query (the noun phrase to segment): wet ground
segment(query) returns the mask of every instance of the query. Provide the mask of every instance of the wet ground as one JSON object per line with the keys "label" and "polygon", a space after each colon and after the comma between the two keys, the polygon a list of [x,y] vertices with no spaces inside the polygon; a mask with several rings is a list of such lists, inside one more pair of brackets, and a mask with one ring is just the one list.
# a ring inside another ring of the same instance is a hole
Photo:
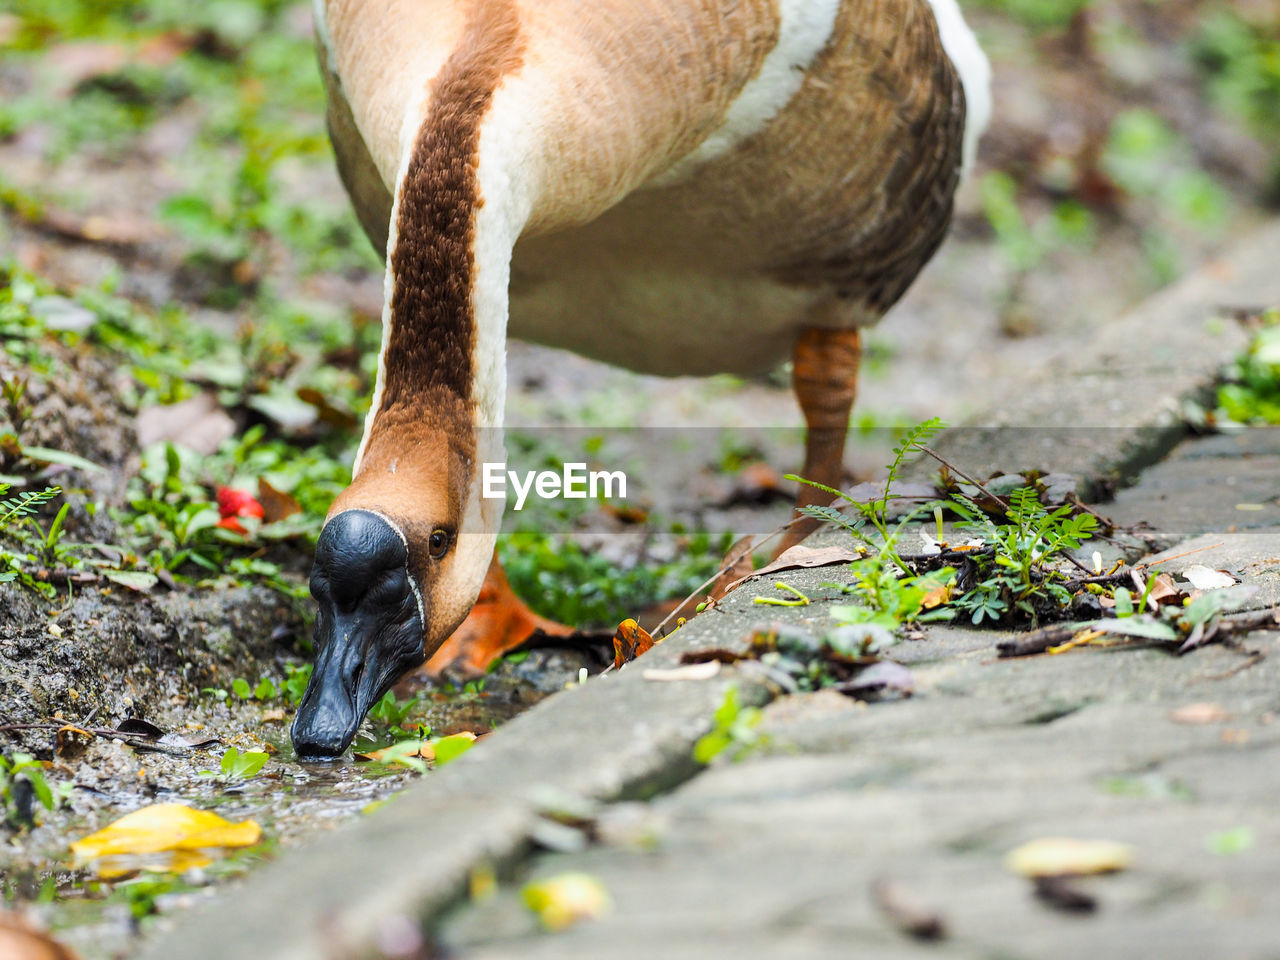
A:
{"label": "wet ground", "polygon": [[[416,700],[399,725],[367,721],[349,754],[334,763],[298,763],[287,735],[293,707],[278,698],[241,700],[234,692],[208,689],[192,700],[179,695],[148,713],[150,721],[170,736],[158,742],[109,736],[103,714],[78,714],[64,718],[101,735],[88,737],[46,724],[42,729],[0,727],[10,754],[19,748],[53,758],[44,771],[45,779],[66,797],[53,813],[27,801],[39,825],[12,835],[0,851],[1,894],[6,901],[27,904],[29,915],[87,960],[128,957],[141,934],[158,932],[182,911],[206,899],[278,852],[349,823],[391,801],[418,775],[401,765],[356,760],[352,754],[378,749],[429,730],[435,737],[466,731],[482,736],[567,683],[577,683],[580,669],[600,670],[595,658],[557,651],[534,651],[505,662],[483,680],[461,683],[420,681],[401,685],[404,701]],[[235,822],[254,820],[267,840],[249,849],[227,853],[207,866],[174,871],[166,854],[113,860],[111,868],[125,873],[104,879],[93,864],[77,870],[68,851],[68,843],[146,805],[173,802],[195,805]],[[241,752],[265,751],[270,757],[259,773],[243,779],[222,772],[219,759],[231,747]]]}

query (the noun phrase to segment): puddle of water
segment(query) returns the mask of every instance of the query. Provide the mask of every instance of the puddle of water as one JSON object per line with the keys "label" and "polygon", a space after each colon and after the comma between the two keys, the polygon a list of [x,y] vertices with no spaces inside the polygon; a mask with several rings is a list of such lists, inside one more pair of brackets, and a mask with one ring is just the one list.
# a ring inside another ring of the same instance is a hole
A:
{"label": "puddle of water", "polygon": [[[86,960],[112,960],[133,954],[140,936],[173,922],[173,915],[209,898],[282,850],[366,815],[407,787],[418,775],[398,766],[354,761],[350,754],[328,763],[299,763],[288,738],[288,721],[264,723],[265,704],[249,701],[212,701],[205,699],[150,720],[165,729],[181,731],[196,726],[222,743],[181,755],[142,752],[117,741],[95,740],[75,760],[57,760],[45,775],[52,784],[74,783],[69,800],[55,812],[38,810],[39,826],[13,836],[0,849],[0,894],[6,907],[22,907]],[[233,821],[256,820],[263,829],[264,842],[239,851],[210,851],[207,864],[186,867],[153,857],[108,865],[129,870],[119,878],[104,879],[92,867],[72,870],[68,844],[145,805],[176,802],[190,804]],[[576,677],[583,660],[571,653],[543,651],[482,681],[458,688],[413,682],[397,692],[422,698],[398,731],[366,723],[353,750],[375,749],[412,736],[415,725],[429,726],[434,737],[465,731],[484,735]],[[268,752],[272,757],[255,777],[236,781],[220,776],[220,757],[227,746]]]}

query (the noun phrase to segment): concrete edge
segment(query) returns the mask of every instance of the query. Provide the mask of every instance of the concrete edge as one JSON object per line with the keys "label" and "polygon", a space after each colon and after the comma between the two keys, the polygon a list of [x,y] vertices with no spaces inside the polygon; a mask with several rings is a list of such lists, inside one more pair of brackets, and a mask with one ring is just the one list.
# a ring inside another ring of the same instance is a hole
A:
{"label": "concrete edge", "polygon": [[[762,704],[774,695],[761,682],[729,669],[710,682],[651,683],[642,679],[643,668],[674,666],[685,651],[724,644],[722,615],[735,614],[745,636],[752,626],[791,616],[765,614],[750,601],[755,589],[741,588],[721,603],[720,611],[694,620],[634,666],[554,696],[506,725],[451,765],[432,773],[374,815],[285,854],[210,906],[179,919],[174,928],[144,946],[140,960],[217,960],[241,953],[274,960],[331,960],[336,957],[378,956],[378,933],[407,921],[424,926],[464,895],[470,873],[478,864],[510,865],[528,854],[539,816],[537,794],[547,788],[605,803],[669,789],[698,772],[689,755],[731,683],[739,686],[744,702]],[[1232,285],[1231,303],[1260,305],[1280,299],[1275,265],[1280,256],[1280,219],[1251,235],[1226,254],[1121,317],[1097,339],[1056,367],[1025,377],[1016,402],[975,419],[981,428],[949,430],[934,446],[968,472],[980,475],[1029,467],[1075,474],[1093,494],[1163,455],[1183,434],[1182,401],[1202,395],[1248,343],[1248,333],[1231,322],[1209,323],[1220,313],[1222,288]],[[932,460],[913,465],[917,476],[936,471]],[[1081,391],[1062,389],[1063,380],[1085,384]],[[344,864],[346,875],[334,877],[334,864]]]}
{"label": "concrete edge", "polygon": [[[284,960],[378,956],[379,933],[410,923],[425,926],[465,895],[472,870],[483,863],[498,869],[519,862],[532,848],[542,797],[549,792],[603,802],[642,798],[674,788],[700,770],[691,755],[694,743],[711,728],[712,717],[730,685],[737,685],[743,703],[762,706],[776,694],[759,679],[728,667],[709,681],[651,682],[643,679],[643,669],[677,666],[681,654],[700,647],[725,646],[720,617],[679,630],[634,665],[556,694],[487,736],[470,752],[428,775],[372,815],[284,854],[208,905],[178,918],[174,927],[142,945],[139,960],[219,960],[233,954]],[[724,603],[741,617],[765,622],[745,589]]]}

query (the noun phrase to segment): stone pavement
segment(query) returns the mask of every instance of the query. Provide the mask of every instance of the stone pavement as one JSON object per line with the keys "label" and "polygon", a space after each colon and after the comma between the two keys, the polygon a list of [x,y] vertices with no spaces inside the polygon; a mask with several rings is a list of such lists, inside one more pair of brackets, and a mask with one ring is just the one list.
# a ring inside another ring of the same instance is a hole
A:
{"label": "stone pavement", "polygon": [[[912,700],[866,705],[827,692],[775,700],[764,713],[770,748],[739,763],[722,763],[633,813],[657,839],[655,848],[602,844],[572,854],[544,854],[523,866],[520,882],[570,870],[585,870],[605,884],[616,906],[610,916],[559,934],[544,934],[518,902],[519,882],[447,919],[439,933],[444,944],[467,957],[830,957],[834,956],[1280,958],[1280,683],[1280,632],[1253,634],[1240,650],[1214,646],[1180,659],[1157,649],[1090,650],[1015,660],[996,659],[994,633],[934,626],[927,640],[900,645],[893,656],[912,667],[918,690]],[[1002,856],[1023,842],[1050,835],[1123,841],[1136,849],[1132,870],[1078,884],[1100,904],[1093,914],[1067,914],[1036,901],[1030,883],[1004,870]],[[1170,464],[1211,453],[1220,472],[1172,493],[1160,467],[1126,497],[1126,506],[1162,504],[1179,521],[1224,488],[1244,486],[1258,464],[1253,457],[1223,455],[1257,446],[1213,437],[1181,447]],[[1227,534],[1219,526],[1206,541],[1223,546],[1166,565],[1221,561],[1274,591],[1280,580],[1280,530]],[[870,890],[876,880],[891,880],[942,917],[950,935],[939,943],[920,944],[901,934],[876,907]],[[1280,431],[1266,431],[1270,482],[1264,491],[1272,521],[1280,514]],[[789,572],[781,578],[805,590],[830,577],[829,572]],[[1175,711],[1205,702],[1204,723],[1179,723]],[[1243,840],[1235,853],[1215,852],[1225,835]],[[1231,520],[1235,501],[1217,506]]]}
{"label": "stone pavement", "polygon": [[[754,625],[775,620],[829,622],[822,603],[799,609],[761,608],[751,600],[778,578],[807,591],[839,574],[831,569],[788,572],[739,589],[630,667],[542,702],[372,816],[280,858],[210,909],[187,918],[143,951],[146,958],[318,958],[439,955],[405,950],[417,939],[462,957],[907,957],[1280,958],[1280,677],[1280,632],[1255,632],[1238,649],[1214,645],[1180,658],[1156,649],[1094,649],[1009,661],[994,657],[1000,633],[947,627],[894,649],[915,675],[917,694],[905,700],[863,706],[829,693],[775,699],[765,710],[770,746],[740,762],[697,767],[690,752],[731,682],[748,703],[766,703],[774,693],[747,669],[724,669],[713,680],[664,683],[646,681],[645,669],[670,666],[687,650],[739,644]],[[1149,522],[1155,548],[1170,557],[1169,570],[1194,561],[1232,569],[1274,599],[1280,579],[1280,430],[1186,440],[1104,509],[1120,520]],[[1119,428],[1093,430],[1084,444],[1027,445],[1027,424],[1076,432],[1090,403],[1044,378],[1029,380],[1019,395],[1034,416],[1012,430],[989,430],[940,443],[958,463],[1027,467],[1033,450],[1062,454],[1068,467],[1100,486],[1166,454],[1177,439],[1168,412],[1199,392],[1240,343],[1219,331],[1198,340],[1214,288],[1195,276],[1146,315],[1175,319],[1196,348],[1186,368],[1143,377],[1122,370],[1094,395],[1135,416]],[[1011,847],[1044,835],[1101,838],[1133,845],[1131,870],[1077,882],[1099,905],[1094,913],[1069,913],[1047,906],[1001,864]],[[613,912],[559,933],[543,933],[518,901],[523,882],[567,870],[586,870],[610,891]],[[1217,302],[1280,301],[1280,281],[1259,264],[1280,262],[1280,229],[1271,228],[1224,268],[1236,280]],[[870,889],[877,880],[890,880],[943,918],[947,938],[924,945],[899,932],[876,905]],[[543,815],[568,803],[592,806],[600,841],[566,853],[581,836]],[[468,882],[492,867],[501,881],[493,898],[468,903]],[[1142,326],[1127,317],[1116,324],[1132,334]]]}

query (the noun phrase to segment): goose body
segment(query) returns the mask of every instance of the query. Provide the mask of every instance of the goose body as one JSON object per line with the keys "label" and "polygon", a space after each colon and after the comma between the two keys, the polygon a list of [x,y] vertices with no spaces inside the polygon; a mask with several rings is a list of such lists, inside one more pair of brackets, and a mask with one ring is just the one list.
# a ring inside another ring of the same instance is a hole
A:
{"label": "goose body", "polygon": [[[342,749],[368,705],[405,670],[436,650],[468,613],[489,567],[502,504],[479,499],[477,463],[500,459],[506,337],[517,336],[644,372],[667,374],[749,373],[774,367],[796,347],[797,392],[810,427],[810,477],[828,470],[837,432],[840,451],[856,380],[857,328],[876,321],[903,293],[943,239],[962,167],[971,160],[988,108],[988,64],[951,0],[326,0],[316,0],[318,45],[339,169],[370,240],[388,256],[379,376],[351,487],[336,500],[318,548],[312,586],[320,605],[320,661],[294,731],[299,748]],[[359,609],[380,588],[366,558],[374,556],[402,581],[369,628]],[[394,634],[395,656],[375,657],[380,637]]]}

